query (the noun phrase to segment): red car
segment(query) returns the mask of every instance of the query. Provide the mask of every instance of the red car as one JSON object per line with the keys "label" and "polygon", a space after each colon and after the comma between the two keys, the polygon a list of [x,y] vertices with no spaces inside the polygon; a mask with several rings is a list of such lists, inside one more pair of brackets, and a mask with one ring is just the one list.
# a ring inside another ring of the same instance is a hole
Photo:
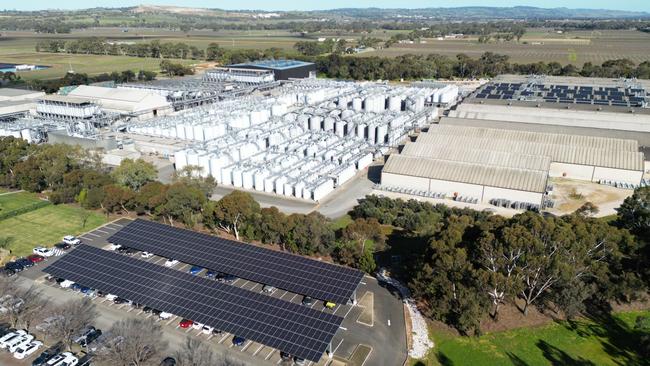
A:
{"label": "red car", "polygon": [[179,325],[181,328],[186,329],[192,326],[193,325],[193,321],[192,320],[184,319],[180,321]]}
{"label": "red car", "polygon": [[32,255],[27,256],[27,259],[33,263],[37,263],[41,262],[45,260],[45,257],[36,254],[32,254]]}

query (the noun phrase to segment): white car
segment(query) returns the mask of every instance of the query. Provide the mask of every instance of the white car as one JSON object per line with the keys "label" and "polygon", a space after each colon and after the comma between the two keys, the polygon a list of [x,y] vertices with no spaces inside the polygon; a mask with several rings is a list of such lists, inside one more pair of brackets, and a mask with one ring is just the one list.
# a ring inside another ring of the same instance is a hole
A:
{"label": "white car", "polygon": [[17,359],[24,359],[24,358],[29,356],[37,351],[43,344],[42,342],[38,341],[33,341],[31,342],[21,346],[13,353],[13,357]]}
{"label": "white car", "polygon": [[162,320],[170,319],[173,315],[173,314],[165,312],[161,312],[163,313],[160,313],[159,318]]}
{"label": "white car", "polygon": [[152,257],[155,255],[152,253],[146,252],[142,252],[141,255],[141,257],[147,259]]}
{"label": "white car", "polygon": [[118,296],[117,295],[109,294],[107,295],[105,296],[107,297],[105,297],[107,301],[111,301],[111,302],[115,300]]}
{"label": "white car", "polygon": [[63,242],[70,245],[75,246],[81,244],[81,240],[72,235],[68,235],[63,237]]}
{"label": "white car", "polygon": [[11,340],[27,335],[27,332],[24,330],[17,330],[17,331],[9,333],[0,338],[0,348],[7,348],[7,345]]}
{"label": "white car", "polygon": [[168,259],[165,263],[164,265],[167,267],[172,267],[179,263],[179,261],[174,259]]}
{"label": "white car", "polygon": [[55,255],[55,253],[53,249],[44,247],[37,247],[33,249],[33,254],[42,255],[40,256],[46,257],[50,257]]}
{"label": "white car", "polygon": [[198,330],[202,330],[204,326],[204,324],[196,322],[194,322],[192,326],[192,328]]}
{"label": "white car", "polygon": [[75,282],[69,280],[65,280],[61,282],[60,285],[61,288],[70,288]]}
{"label": "white car", "polygon": [[108,249],[112,251],[116,251],[117,249],[121,248],[121,245],[117,244],[110,244],[108,247]]}
{"label": "white car", "polygon": [[203,334],[210,335],[214,330],[214,328],[209,326],[203,326],[202,331]]}
{"label": "white car", "polygon": [[10,353],[14,353],[16,350],[22,346],[27,344],[34,340],[34,336],[30,334],[28,334],[15,338],[8,342],[7,349]]}
{"label": "white car", "polygon": [[69,352],[65,352],[56,356],[47,362],[46,366],[73,366],[77,365],[78,362],[78,358],[73,355],[73,354]]}

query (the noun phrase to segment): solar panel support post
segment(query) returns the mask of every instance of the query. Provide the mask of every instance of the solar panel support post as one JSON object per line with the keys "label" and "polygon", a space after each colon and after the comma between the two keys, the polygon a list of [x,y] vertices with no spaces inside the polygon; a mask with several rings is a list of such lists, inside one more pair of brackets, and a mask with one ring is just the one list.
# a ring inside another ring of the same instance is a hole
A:
{"label": "solar panel support post", "polygon": [[356,293],[356,289],[355,289],[352,294],[351,300],[353,305],[356,305],[357,303]]}
{"label": "solar panel support post", "polygon": [[332,359],[334,355],[334,353],[332,349],[332,344],[331,340],[328,344],[326,351],[327,354],[330,359]]}

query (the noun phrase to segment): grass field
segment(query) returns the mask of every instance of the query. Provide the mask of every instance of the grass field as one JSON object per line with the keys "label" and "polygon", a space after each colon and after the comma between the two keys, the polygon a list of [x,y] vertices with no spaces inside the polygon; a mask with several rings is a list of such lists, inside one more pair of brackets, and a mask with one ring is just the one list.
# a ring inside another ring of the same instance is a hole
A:
{"label": "grass field", "polygon": [[26,192],[18,192],[14,193],[7,194],[3,195],[0,195],[0,213],[11,211],[40,201],[38,197],[35,194]]}
{"label": "grass field", "polygon": [[4,220],[0,221],[0,237],[12,237],[14,241],[10,245],[12,255],[21,256],[30,254],[32,250],[35,246],[43,245],[50,246],[55,244],[60,241],[62,237],[69,234],[77,235],[83,232],[88,231],[106,222],[105,216],[93,212],[86,222],[86,226],[82,228],[82,222],[80,214],[84,209],[69,205],[51,205],[46,207]]}
{"label": "grass field", "polygon": [[650,361],[642,359],[637,352],[641,334],[633,330],[635,320],[638,315],[650,316],[650,311],[640,311],[623,313],[597,320],[582,319],[570,322],[561,322],[537,328],[526,328],[489,334],[476,338],[458,337],[442,331],[434,331],[432,337],[436,346],[425,360],[411,360],[410,364],[414,366],[455,365],[489,366],[562,365],[598,366],[631,365],[649,365]]}

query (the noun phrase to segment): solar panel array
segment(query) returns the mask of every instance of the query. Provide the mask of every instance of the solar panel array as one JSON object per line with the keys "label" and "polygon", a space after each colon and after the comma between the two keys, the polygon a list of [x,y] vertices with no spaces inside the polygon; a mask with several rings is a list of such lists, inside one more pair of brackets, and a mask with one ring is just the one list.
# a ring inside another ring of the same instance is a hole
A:
{"label": "solar panel array", "polygon": [[350,299],[363,277],[363,273],[357,270],[269,249],[170,226],[150,221],[137,219],[127,225],[108,239],[109,242],[171,258],[190,264],[229,274],[252,281],[323,300],[344,304]]}
{"label": "solar panel array", "polygon": [[342,322],[341,317],[312,309],[307,307],[218,282],[115,253],[85,245],[81,245],[46,268],[43,272],[62,278],[160,310],[171,313],[268,346],[314,362],[319,360]]}
{"label": "solar panel array", "polygon": [[524,100],[537,100],[554,103],[573,104],[584,104],[621,106],[624,107],[643,107],[646,101],[650,100],[650,95],[643,89],[637,88],[582,86],[556,85],[529,84],[517,83],[495,83],[487,85],[478,91],[475,97],[479,99]]}

